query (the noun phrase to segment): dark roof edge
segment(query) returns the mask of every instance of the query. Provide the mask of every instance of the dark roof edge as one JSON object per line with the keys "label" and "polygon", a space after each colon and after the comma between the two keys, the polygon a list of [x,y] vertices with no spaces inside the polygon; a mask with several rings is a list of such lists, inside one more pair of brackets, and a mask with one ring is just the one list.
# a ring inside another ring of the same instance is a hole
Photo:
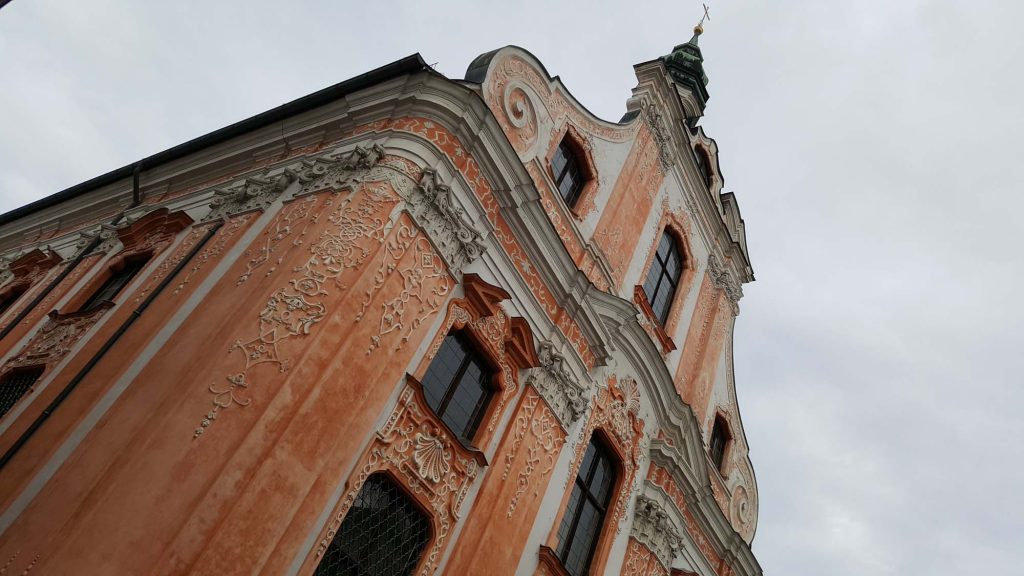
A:
{"label": "dark roof edge", "polygon": [[397,77],[430,68],[424,59],[416,53],[269,110],[193,139],[30,203],[0,215],[0,225],[6,224],[32,213],[55,205],[101,187],[132,176],[136,166],[141,164],[142,169],[149,169],[175,160],[292,116],[322,106],[349,94]]}

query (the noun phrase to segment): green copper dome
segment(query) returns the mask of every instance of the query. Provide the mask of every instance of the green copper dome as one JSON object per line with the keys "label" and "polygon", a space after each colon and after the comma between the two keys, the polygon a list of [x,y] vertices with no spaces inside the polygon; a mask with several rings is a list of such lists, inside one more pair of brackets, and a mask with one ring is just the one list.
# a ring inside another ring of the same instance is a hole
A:
{"label": "green copper dome", "polygon": [[704,30],[698,26],[689,42],[675,46],[671,53],[661,58],[673,80],[684,87],[689,89],[699,101],[702,109],[709,97],[707,89],[708,78],[704,71],[702,54],[698,44],[698,37]]}

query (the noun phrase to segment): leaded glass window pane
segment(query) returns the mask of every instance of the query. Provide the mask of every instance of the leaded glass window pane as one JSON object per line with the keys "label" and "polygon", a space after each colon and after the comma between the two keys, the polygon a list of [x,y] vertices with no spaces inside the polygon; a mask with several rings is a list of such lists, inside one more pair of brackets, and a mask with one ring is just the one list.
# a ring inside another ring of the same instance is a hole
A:
{"label": "leaded glass window pane", "polygon": [[44,372],[44,367],[40,366],[34,368],[18,370],[13,371],[7,374],[0,383],[0,417],[2,417],[28,392]]}
{"label": "leaded glass window pane", "polygon": [[430,538],[430,520],[419,510],[390,478],[383,474],[374,474],[367,479],[316,569],[315,576],[406,576],[412,574]]}

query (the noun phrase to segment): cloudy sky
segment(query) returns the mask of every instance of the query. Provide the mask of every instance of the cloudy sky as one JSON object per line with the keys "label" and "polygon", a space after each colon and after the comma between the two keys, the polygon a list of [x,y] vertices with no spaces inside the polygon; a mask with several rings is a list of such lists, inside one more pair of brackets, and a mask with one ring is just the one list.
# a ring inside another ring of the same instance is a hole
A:
{"label": "cloudy sky", "polygon": [[[1019,251],[1024,188],[1022,78],[1024,4],[1007,0],[709,1],[712,18],[701,41],[711,82],[705,129],[719,142],[727,188],[738,193],[758,282],[746,287],[736,339],[736,368],[741,406],[760,488],[760,523],[753,547],[767,574],[790,576],[1024,574],[1024,390],[1024,306],[1016,292],[1024,267]],[[0,14],[0,213],[416,51],[448,76],[459,78],[476,54],[513,43],[531,50],[597,115],[617,120],[634,83],[632,64],[659,56],[689,36],[700,2],[486,2],[351,2],[166,2],[14,0]]]}

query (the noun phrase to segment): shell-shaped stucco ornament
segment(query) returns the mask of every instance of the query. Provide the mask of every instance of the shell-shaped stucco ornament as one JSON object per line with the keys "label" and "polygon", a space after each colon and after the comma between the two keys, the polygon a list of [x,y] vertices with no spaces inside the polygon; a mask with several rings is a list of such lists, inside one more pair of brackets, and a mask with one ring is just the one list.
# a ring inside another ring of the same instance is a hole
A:
{"label": "shell-shaped stucco ornament", "polygon": [[435,483],[439,482],[444,474],[450,470],[450,456],[445,449],[441,440],[435,436],[422,434],[417,434],[415,441],[415,446],[413,454],[413,459],[418,468],[418,474],[423,478]]}
{"label": "shell-shaped stucco ornament", "polygon": [[621,386],[626,402],[626,407],[629,412],[635,415],[638,415],[640,410],[640,395],[638,386],[636,382],[633,378],[627,378],[622,382]]}

